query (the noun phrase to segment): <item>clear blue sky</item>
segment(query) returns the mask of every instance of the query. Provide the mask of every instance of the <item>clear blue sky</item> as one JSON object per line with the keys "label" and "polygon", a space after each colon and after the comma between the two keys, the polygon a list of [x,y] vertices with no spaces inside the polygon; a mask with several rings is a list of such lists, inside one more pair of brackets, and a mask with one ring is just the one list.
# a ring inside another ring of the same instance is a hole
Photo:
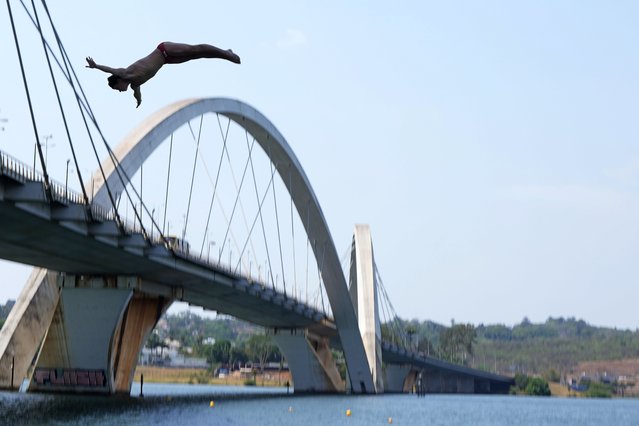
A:
{"label": "clear blue sky", "polygon": [[[148,115],[170,102],[189,97],[228,96],[247,102],[266,115],[285,136],[301,162],[319,199],[339,251],[349,244],[354,223],[370,223],[377,263],[396,310],[404,317],[442,321],[516,324],[525,316],[536,323],[550,316],[576,316],[593,324],[630,328],[639,327],[639,54],[639,3],[631,1],[464,1],[436,2],[329,1],[115,2],[76,2],[65,6],[49,1],[56,25],[109,140],[114,145]],[[235,50],[243,59],[241,67],[220,61],[198,62],[163,68],[154,79],[142,86],[143,104],[136,111],[131,93],[121,94],[107,88],[105,74],[83,68],[85,55],[111,67],[126,66],[165,40],[194,43],[204,42]],[[5,4],[0,9],[0,55],[2,62],[0,117],[9,119],[0,135],[0,149],[28,162],[32,161],[33,138]],[[29,269],[1,262],[0,301],[17,297]],[[19,1],[12,1],[27,50],[42,49],[31,27],[26,26]],[[62,143],[63,132],[44,121],[39,131]],[[28,61],[31,79],[47,79],[47,69]],[[49,162],[63,166],[66,158],[50,148]]]}

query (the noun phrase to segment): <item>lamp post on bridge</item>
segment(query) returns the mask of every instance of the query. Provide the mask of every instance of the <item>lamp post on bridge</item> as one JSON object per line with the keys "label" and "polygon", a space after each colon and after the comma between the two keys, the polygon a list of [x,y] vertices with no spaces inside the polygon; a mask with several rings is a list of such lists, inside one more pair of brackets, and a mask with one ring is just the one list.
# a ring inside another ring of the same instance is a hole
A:
{"label": "lamp post on bridge", "polygon": [[[53,137],[52,133],[48,135],[42,136],[40,137],[45,139],[45,165],[47,164],[48,160],[48,143],[49,139],[53,138]],[[33,166],[35,172],[36,166],[36,160],[37,146],[39,142],[38,140],[34,145],[34,159]],[[56,145],[52,145],[52,147],[54,146]]]}
{"label": "lamp post on bridge", "polygon": [[153,232],[155,227],[154,224],[155,219],[154,221],[155,208],[152,209],[151,220],[151,240],[153,240]]}
{"label": "lamp post on bridge", "polygon": [[211,247],[216,245],[216,242],[214,241],[209,241],[208,245],[207,256],[207,263],[210,263],[210,253]]}
{"label": "lamp post on bridge", "polygon": [[66,164],[66,168],[65,187],[65,197],[67,200],[68,202],[68,181],[69,167],[70,159],[67,159]]}

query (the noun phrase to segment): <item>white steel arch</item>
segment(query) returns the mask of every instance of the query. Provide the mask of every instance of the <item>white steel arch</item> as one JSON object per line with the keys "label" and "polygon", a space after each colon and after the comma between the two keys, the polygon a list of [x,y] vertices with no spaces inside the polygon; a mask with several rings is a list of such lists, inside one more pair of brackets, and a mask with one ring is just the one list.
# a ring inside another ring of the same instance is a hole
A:
{"label": "white steel arch", "polygon": [[[217,113],[227,117],[245,129],[257,141],[276,168],[302,220],[321,274],[337,327],[347,365],[353,393],[372,393],[376,390],[359,329],[357,316],[351,301],[337,252],[325,218],[312,188],[298,160],[283,136],[267,118],[254,108],[238,100],[223,98],[194,98],[176,102],[161,109],[147,118],[114,149],[114,153],[126,175],[132,176],[160,144],[167,140],[171,133],[192,119],[206,113]],[[117,194],[123,192],[126,182],[121,181],[111,160],[107,159],[102,164],[111,194]],[[109,206],[107,187],[99,171],[92,176],[96,190],[92,203],[103,206]]]}

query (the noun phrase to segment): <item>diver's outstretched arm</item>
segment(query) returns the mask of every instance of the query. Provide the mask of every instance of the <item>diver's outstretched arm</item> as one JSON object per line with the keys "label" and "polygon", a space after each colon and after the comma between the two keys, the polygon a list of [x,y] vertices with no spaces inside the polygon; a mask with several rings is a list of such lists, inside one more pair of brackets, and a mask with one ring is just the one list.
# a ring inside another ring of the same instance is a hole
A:
{"label": "diver's outstretched arm", "polygon": [[94,60],[90,57],[87,57],[86,60],[88,64],[86,67],[90,68],[94,68],[103,71],[103,72],[112,74],[122,78],[126,77],[124,76],[126,70],[122,68],[112,68],[107,66],[96,64]]}

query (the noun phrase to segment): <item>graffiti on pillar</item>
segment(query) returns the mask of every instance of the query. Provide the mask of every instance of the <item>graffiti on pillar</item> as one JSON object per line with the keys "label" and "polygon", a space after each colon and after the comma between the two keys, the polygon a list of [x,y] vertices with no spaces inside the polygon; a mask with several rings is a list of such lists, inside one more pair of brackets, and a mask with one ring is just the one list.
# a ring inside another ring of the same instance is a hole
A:
{"label": "graffiti on pillar", "polygon": [[38,387],[76,387],[99,388],[105,388],[107,385],[105,371],[101,370],[73,369],[49,368],[36,368],[33,376],[33,380]]}

